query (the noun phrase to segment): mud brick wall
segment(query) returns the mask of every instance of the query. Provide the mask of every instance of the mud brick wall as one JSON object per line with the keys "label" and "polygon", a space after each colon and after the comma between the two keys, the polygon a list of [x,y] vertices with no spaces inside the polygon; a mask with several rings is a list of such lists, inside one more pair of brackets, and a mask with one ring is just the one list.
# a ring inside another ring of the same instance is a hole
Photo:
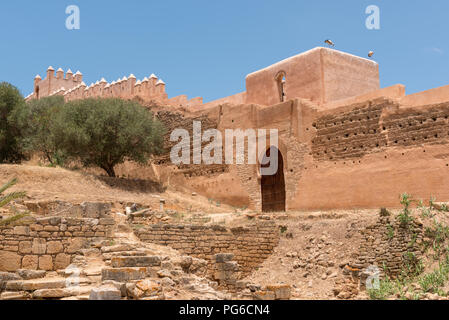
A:
{"label": "mud brick wall", "polygon": [[368,227],[362,231],[363,238],[360,248],[358,259],[354,266],[362,271],[372,265],[377,266],[383,273],[385,265],[388,274],[393,277],[398,275],[404,268],[407,264],[411,265],[414,261],[410,261],[410,254],[414,255],[415,259],[421,259],[423,252],[423,226],[418,222],[413,221],[406,226],[402,225],[396,216],[381,214],[376,224]]}
{"label": "mud brick wall", "polygon": [[388,131],[388,138],[390,146],[413,146],[427,144],[449,143],[449,102],[430,106],[425,109],[408,109],[402,110],[389,116],[384,119],[383,130]]}
{"label": "mud brick wall", "polygon": [[[188,131],[190,136],[191,164],[189,165],[182,164],[178,166],[182,171],[185,177],[206,176],[223,173],[228,171],[228,167],[223,159],[222,164],[206,165],[197,165],[193,164],[193,122],[197,121],[201,122],[201,128],[202,134],[209,129],[216,129],[218,125],[217,122],[205,116],[195,117],[184,117],[182,114],[165,111],[161,111],[157,113],[157,118],[163,123],[166,130],[166,133],[164,137],[164,147],[165,153],[155,159],[154,163],[161,165],[171,165],[170,152],[173,146],[179,143],[170,141],[170,134],[176,129],[183,129]],[[209,142],[202,142],[202,148],[209,144]],[[224,149],[222,152],[224,158]]]}
{"label": "mud brick wall", "polygon": [[355,106],[351,111],[332,114],[321,117],[313,124],[317,131],[316,137],[312,141],[312,152],[315,160],[335,160],[357,158],[381,148],[387,146],[387,139],[386,132],[381,131],[382,127],[380,122],[383,109],[393,104],[392,102],[384,99],[379,99]]}
{"label": "mud brick wall", "polygon": [[112,238],[112,230],[114,223],[113,218],[70,218],[58,217],[38,218],[26,217],[14,225],[8,226],[0,226],[0,271],[15,271],[19,269],[42,270],[50,271],[64,269],[69,266],[74,256],[91,241]]}
{"label": "mud brick wall", "polygon": [[135,228],[135,233],[139,239],[145,242],[154,243],[171,247],[178,250],[184,254],[207,260],[209,262],[208,269],[209,274],[213,274],[215,266],[215,254],[220,253],[229,253],[234,255],[234,259],[239,265],[242,275],[248,274],[260,265],[264,260],[270,256],[279,242],[280,235],[278,227],[275,223],[269,222],[266,222],[255,225],[242,227],[230,228],[219,226],[184,225],[164,224],[154,225],[142,228]]}

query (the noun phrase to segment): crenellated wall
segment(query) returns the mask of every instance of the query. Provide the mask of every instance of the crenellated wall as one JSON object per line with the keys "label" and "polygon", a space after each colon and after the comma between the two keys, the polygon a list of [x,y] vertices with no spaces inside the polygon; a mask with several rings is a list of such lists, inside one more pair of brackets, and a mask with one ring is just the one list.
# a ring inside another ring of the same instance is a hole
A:
{"label": "crenellated wall", "polygon": [[38,99],[49,96],[60,95],[64,96],[66,101],[100,97],[107,98],[136,99],[148,104],[167,105],[178,107],[190,107],[203,104],[202,98],[194,98],[189,100],[187,96],[183,95],[169,99],[166,90],[166,86],[165,82],[157,78],[154,74],[141,80],[137,80],[133,74],[127,77],[108,83],[104,78],[88,86],[82,81],[83,77],[79,71],[74,75],[69,69],[64,77],[64,71],[60,69],[55,73],[53,67],[48,67],[46,78],[42,80],[40,76],[36,76],[34,83],[34,92],[25,98],[27,100],[34,99]]}
{"label": "crenellated wall", "polygon": [[[62,94],[69,100],[90,97],[118,97],[126,99],[138,98],[147,103],[155,102],[159,117],[167,128],[166,145],[167,153],[154,159],[151,169],[164,185],[204,195],[214,202],[224,202],[236,206],[261,210],[263,201],[261,176],[258,175],[260,164],[172,165],[169,152],[176,143],[169,141],[170,132],[178,127],[189,131],[192,152],[192,121],[202,122],[202,130],[217,129],[223,133],[228,129],[277,129],[279,134],[279,150],[284,164],[283,185],[275,187],[285,191],[285,210],[305,210],[345,208],[397,207],[400,193],[408,192],[419,198],[428,199],[433,196],[443,201],[449,201],[449,182],[444,178],[449,172],[449,85],[406,96],[403,84],[380,89],[378,64],[373,61],[327,48],[315,48],[255,72],[246,77],[246,91],[204,104],[201,98],[189,99],[184,95],[168,99],[164,83],[153,75],[139,82],[132,76],[110,83],[102,80],[86,88],[80,74],[64,76],[59,69],[56,78],[51,67],[46,79],[35,78],[40,94]],[[65,91],[57,86],[66,85]],[[202,147],[209,143],[203,140]],[[267,150],[259,150],[259,155]]]}

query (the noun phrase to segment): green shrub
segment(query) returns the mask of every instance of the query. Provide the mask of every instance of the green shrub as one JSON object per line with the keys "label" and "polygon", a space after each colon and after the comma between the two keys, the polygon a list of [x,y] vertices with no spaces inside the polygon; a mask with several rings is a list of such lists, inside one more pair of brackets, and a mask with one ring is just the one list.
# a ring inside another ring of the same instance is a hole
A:
{"label": "green shrub", "polygon": [[413,216],[412,218],[410,210],[409,208],[412,201],[411,196],[406,193],[405,193],[401,195],[401,201],[400,201],[404,208],[398,216],[398,218],[402,226],[408,226],[413,220]]}
{"label": "green shrub", "polygon": [[395,285],[393,281],[392,281],[388,278],[384,279],[379,280],[379,288],[376,288],[368,289],[367,292],[371,300],[384,300],[386,299],[393,294],[395,287]]}
{"label": "green shrub", "polygon": [[56,144],[65,155],[72,159],[80,161],[85,167],[96,166],[103,169],[110,177],[115,177],[115,166],[128,160],[135,161],[139,163],[146,164],[152,154],[159,153],[162,149],[163,135],[164,131],[161,123],[153,118],[153,114],[136,102],[117,99],[106,99],[98,98],[73,101],[65,104],[61,111],[56,115],[55,125],[52,129],[52,134],[57,137]]}
{"label": "green shrub", "polygon": [[64,98],[61,96],[53,96],[49,97],[45,97],[38,100],[34,99],[27,103],[27,109],[29,121],[27,122],[26,131],[26,136],[24,142],[24,147],[31,152],[41,152],[49,162],[51,166],[63,166],[65,161],[66,157],[59,144],[58,146],[59,137],[57,137],[55,128],[56,124],[56,120],[61,111],[64,106]]}
{"label": "green shrub", "polygon": [[419,284],[424,292],[429,292],[438,293],[439,288],[443,287],[448,280],[449,272],[449,262],[446,258],[446,261],[440,263],[439,268],[431,273],[423,275],[419,280]]}
{"label": "green shrub", "polygon": [[25,155],[22,146],[23,133],[22,128],[27,121],[25,104],[22,96],[17,88],[6,82],[2,82],[0,85],[0,163],[17,163],[24,159]]}

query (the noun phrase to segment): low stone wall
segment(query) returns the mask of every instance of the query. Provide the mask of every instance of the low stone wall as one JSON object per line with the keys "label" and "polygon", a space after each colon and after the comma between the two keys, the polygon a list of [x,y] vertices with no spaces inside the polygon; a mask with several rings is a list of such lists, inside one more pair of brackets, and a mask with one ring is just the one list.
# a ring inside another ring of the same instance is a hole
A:
{"label": "low stone wall", "polygon": [[145,242],[154,243],[171,247],[178,250],[184,254],[207,260],[209,262],[208,269],[208,274],[213,275],[215,268],[215,254],[220,253],[228,253],[233,254],[233,259],[238,263],[242,277],[250,273],[272,254],[274,249],[279,244],[280,233],[277,225],[273,222],[263,222],[254,225],[250,225],[242,227],[230,228],[219,226],[184,225],[166,224],[161,224],[142,227],[135,225],[135,233],[139,239]]}
{"label": "low stone wall", "polygon": [[423,225],[416,219],[404,226],[397,217],[392,215],[383,208],[377,222],[373,225],[366,228],[362,233],[363,237],[361,245],[358,259],[354,266],[362,272],[371,266],[376,266],[383,273],[385,270],[389,276],[397,276],[407,265],[411,266],[422,257],[423,251]]}
{"label": "low stone wall", "polygon": [[46,271],[65,269],[71,262],[74,255],[87,244],[93,240],[97,240],[111,238],[114,221],[111,217],[95,218],[80,218],[50,217],[42,218],[26,217],[12,225],[6,226],[0,226],[0,271],[15,271],[19,269],[42,270],[48,270]]}

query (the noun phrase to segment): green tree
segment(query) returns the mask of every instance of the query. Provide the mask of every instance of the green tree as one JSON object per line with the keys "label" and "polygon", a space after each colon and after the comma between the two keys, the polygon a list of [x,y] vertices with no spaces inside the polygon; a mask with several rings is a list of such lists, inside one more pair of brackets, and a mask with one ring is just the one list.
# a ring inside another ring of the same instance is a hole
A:
{"label": "green tree", "polygon": [[65,156],[59,144],[60,138],[55,136],[55,120],[64,106],[64,98],[61,96],[52,96],[39,99],[39,100],[33,99],[27,104],[28,110],[27,116],[26,133],[24,143],[27,150],[37,152],[41,152],[52,165],[64,165]]}
{"label": "green tree", "polygon": [[93,98],[66,103],[62,111],[58,114],[54,131],[55,136],[59,138],[59,144],[67,155],[80,161],[86,167],[97,166],[103,169],[111,177],[115,177],[115,166],[127,160],[135,161],[139,163],[146,164],[152,154],[162,151],[163,133],[162,124],[154,118],[152,113],[136,102],[116,99]]}
{"label": "green tree", "polygon": [[22,145],[23,134],[22,127],[25,122],[26,114],[26,110],[24,100],[18,89],[10,84],[3,81],[0,85],[0,163],[16,163],[21,161],[24,157]]}

